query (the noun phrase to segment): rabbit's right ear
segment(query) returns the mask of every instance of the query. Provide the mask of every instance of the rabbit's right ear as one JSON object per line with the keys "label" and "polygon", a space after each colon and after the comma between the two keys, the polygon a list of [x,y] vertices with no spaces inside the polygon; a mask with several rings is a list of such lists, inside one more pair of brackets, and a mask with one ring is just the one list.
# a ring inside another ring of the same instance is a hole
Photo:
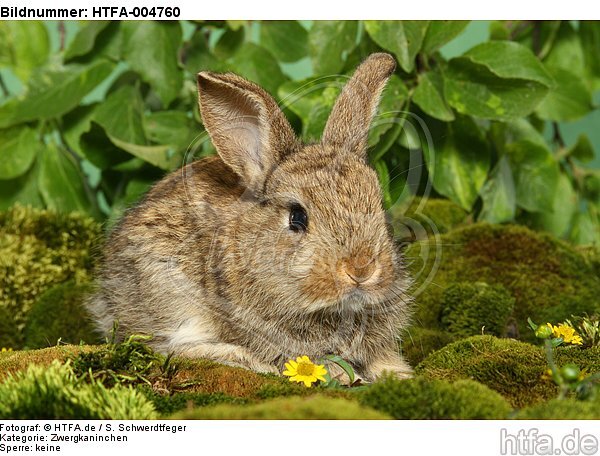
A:
{"label": "rabbit's right ear", "polygon": [[231,73],[221,74],[201,71],[198,75],[199,104],[203,124],[223,161],[237,174],[242,178],[246,186],[254,190],[260,189],[269,172],[284,156],[298,147],[298,141],[289,123],[273,98],[257,85]]}

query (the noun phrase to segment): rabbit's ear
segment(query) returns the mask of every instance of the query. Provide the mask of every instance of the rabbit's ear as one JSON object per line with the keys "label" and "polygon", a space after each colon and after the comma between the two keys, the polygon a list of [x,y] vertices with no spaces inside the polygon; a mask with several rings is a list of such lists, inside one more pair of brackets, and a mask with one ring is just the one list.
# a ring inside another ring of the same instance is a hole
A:
{"label": "rabbit's ear", "polygon": [[290,125],[274,99],[257,85],[232,73],[222,74],[207,72],[200,72],[197,77],[199,94],[199,105],[203,123],[222,160],[237,174],[242,178],[246,186],[253,189],[259,189],[270,170],[279,162],[284,155],[294,150],[298,145],[297,139]]}
{"label": "rabbit's ear", "polygon": [[323,144],[335,146],[352,151],[365,157],[369,127],[378,107],[380,96],[387,81],[394,71],[395,67],[395,60],[391,55],[383,53],[376,53],[370,55],[357,69],[343,89],[335,104],[325,127],[322,139]]}

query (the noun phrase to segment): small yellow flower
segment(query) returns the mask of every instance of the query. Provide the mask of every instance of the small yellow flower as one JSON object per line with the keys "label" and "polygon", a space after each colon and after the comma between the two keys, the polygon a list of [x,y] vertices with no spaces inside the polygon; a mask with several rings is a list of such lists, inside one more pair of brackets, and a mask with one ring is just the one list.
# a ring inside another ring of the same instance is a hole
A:
{"label": "small yellow flower", "polygon": [[553,373],[552,369],[548,369],[541,375],[542,380],[553,380]]}
{"label": "small yellow flower", "polygon": [[290,381],[303,382],[306,387],[311,387],[314,382],[327,380],[323,376],[327,374],[327,370],[324,367],[324,365],[316,365],[305,355],[296,358],[296,361],[290,359],[285,365],[286,370],[282,374],[288,376]]}
{"label": "small yellow flower", "polygon": [[553,336],[557,338],[562,338],[565,343],[569,343],[575,345],[582,345],[582,339],[576,332],[574,328],[568,325],[562,323],[557,326],[552,326],[553,332]]}
{"label": "small yellow flower", "polygon": [[2,347],[1,352],[9,352],[13,351],[12,348],[8,348]]}

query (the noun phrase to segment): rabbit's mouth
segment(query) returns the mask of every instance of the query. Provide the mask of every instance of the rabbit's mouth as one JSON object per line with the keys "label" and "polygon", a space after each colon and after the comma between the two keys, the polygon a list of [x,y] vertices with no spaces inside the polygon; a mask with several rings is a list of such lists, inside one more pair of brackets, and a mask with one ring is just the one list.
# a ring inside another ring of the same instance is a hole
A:
{"label": "rabbit's mouth", "polygon": [[359,286],[356,286],[346,291],[340,300],[338,306],[343,310],[356,311],[360,311],[369,306],[372,305],[374,300],[371,292]]}

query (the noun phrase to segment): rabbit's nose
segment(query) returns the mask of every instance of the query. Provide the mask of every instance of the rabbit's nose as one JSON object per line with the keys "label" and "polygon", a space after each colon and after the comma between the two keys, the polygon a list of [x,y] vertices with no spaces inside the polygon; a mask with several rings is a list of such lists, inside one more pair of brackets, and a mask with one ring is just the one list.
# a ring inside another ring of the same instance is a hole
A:
{"label": "rabbit's nose", "polygon": [[376,262],[372,256],[359,255],[357,256],[353,256],[342,260],[341,271],[348,278],[357,285],[361,285],[364,284],[374,277],[377,267]]}

